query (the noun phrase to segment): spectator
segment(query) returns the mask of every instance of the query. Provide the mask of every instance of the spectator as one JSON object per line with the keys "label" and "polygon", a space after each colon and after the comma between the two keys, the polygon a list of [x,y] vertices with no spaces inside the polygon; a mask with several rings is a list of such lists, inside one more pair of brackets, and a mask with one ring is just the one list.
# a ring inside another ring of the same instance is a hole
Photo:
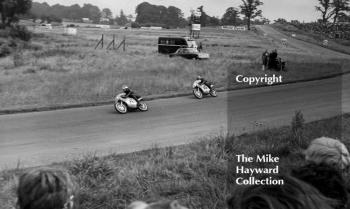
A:
{"label": "spectator", "polygon": [[202,42],[200,42],[198,47],[198,51],[202,51],[203,47]]}
{"label": "spectator", "polygon": [[319,164],[311,163],[293,170],[292,171],[292,175],[297,178],[313,186],[321,192],[326,197],[334,199],[338,201],[338,205],[336,205],[335,209],[345,209],[348,201],[347,191],[346,184],[345,180],[339,170],[330,165],[324,164]]}
{"label": "spectator", "polygon": [[36,168],[28,171],[21,175],[19,179],[19,183],[17,191],[18,199],[18,205],[20,209],[72,209],[74,205],[73,203],[74,185],[69,174],[63,170],[51,168]]}
{"label": "spectator", "polygon": [[269,53],[268,50],[264,50],[266,51],[262,54],[262,69],[264,72],[268,64]]}
{"label": "spectator", "polygon": [[285,175],[279,175],[278,178],[280,179],[284,179],[284,185],[275,186],[269,185],[252,185],[247,187],[243,187],[235,190],[233,195],[227,202],[229,209],[333,209],[333,205],[335,204],[335,201],[327,198],[320,194],[319,191],[308,184],[293,177]]}
{"label": "spectator", "polygon": [[271,69],[276,69],[278,68],[277,64],[277,60],[278,56],[277,49],[275,49],[269,54],[268,63],[268,67],[269,69],[273,68]]}
{"label": "spectator", "polygon": [[172,201],[161,201],[153,203],[147,204],[146,202],[140,201],[136,201],[131,203],[127,208],[128,209],[188,209],[188,208],[178,203],[178,201],[174,200]]}
{"label": "spectator", "polygon": [[348,169],[350,165],[350,155],[346,147],[343,143],[338,140],[337,140],[330,138],[325,137],[321,137],[313,140],[305,152],[305,159],[310,162],[313,162],[317,164],[323,163],[335,166],[339,168],[344,171]]}

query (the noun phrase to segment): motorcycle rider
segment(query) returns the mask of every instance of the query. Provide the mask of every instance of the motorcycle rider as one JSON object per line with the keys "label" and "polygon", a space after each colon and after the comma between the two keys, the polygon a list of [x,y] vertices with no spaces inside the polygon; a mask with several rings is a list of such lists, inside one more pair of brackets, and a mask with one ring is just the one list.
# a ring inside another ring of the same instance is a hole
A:
{"label": "motorcycle rider", "polygon": [[125,93],[124,98],[128,98],[127,97],[135,99],[137,103],[137,106],[141,105],[140,104],[139,100],[140,96],[136,95],[135,94],[133,91],[131,91],[129,87],[125,85],[123,85],[122,88],[123,92]]}
{"label": "motorcycle rider", "polygon": [[200,76],[198,74],[197,79],[197,81],[200,81],[199,85],[200,83],[200,85],[205,84],[211,91],[212,87],[212,83],[206,80]]}

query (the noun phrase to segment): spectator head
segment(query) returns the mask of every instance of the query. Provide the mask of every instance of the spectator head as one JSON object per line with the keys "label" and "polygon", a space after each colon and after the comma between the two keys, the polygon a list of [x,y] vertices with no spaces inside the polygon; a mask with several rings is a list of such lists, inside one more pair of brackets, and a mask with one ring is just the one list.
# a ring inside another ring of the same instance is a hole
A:
{"label": "spectator head", "polygon": [[22,174],[19,179],[19,183],[17,191],[18,199],[18,205],[20,209],[73,209],[73,201],[74,185],[68,172],[59,169],[51,168],[45,168],[36,168],[28,171]]}
{"label": "spectator head", "polygon": [[332,166],[325,164],[317,164],[311,163],[293,170],[292,173],[293,176],[313,186],[319,191],[326,197],[334,199],[338,201],[338,205],[334,208],[341,209],[345,208],[348,201],[346,183],[340,171]]}
{"label": "spectator head", "polygon": [[350,164],[350,155],[345,145],[338,140],[337,140],[330,138],[325,137],[321,137],[313,140],[305,152],[305,159],[310,162],[313,162],[317,164],[323,163],[338,167],[339,168],[343,170],[349,168]]}
{"label": "spectator head", "polygon": [[293,177],[280,175],[277,177],[284,180],[284,185],[253,185],[236,188],[233,195],[227,202],[229,209],[333,209],[334,201],[323,196],[319,191],[308,184]]}
{"label": "spectator head", "polygon": [[144,202],[140,201],[136,201],[130,204],[127,208],[128,209],[188,209],[188,208],[182,205],[177,201],[175,200],[171,200],[173,201],[161,201],[148,204]]}

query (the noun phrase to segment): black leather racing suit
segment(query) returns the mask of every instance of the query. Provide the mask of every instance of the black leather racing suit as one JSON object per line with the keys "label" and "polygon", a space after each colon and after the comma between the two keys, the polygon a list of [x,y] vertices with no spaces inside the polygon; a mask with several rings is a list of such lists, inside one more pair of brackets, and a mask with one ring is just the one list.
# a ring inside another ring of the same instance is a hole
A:
{"label": "black leather racing suit", "polygon": [[208,81],[203,78],[199,79],[200,81],[199,85],[200,83],[200,85],[204,84],[208,87],[210,88],[208,89],[212,89],[211,84],[212,86],[212,83]]}
{"label": "black leather racing suit", "polygon": [[140,96],[136,95],[134,92],[129,89],[126,89],[125,91],[124,89],[125,97],[127,97],[135,99],[139,106],[139,103],[140,105],[139,100]]}

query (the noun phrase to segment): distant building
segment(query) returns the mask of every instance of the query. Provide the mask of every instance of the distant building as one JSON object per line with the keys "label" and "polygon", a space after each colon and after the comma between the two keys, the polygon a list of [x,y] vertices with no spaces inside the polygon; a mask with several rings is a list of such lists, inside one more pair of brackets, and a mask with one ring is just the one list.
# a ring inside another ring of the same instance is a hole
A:
{"label": "distant building", "polygon": [[91,22],[93,21],[88,18],[82,18],[82,22],[85,23],[93,23]]}
{"label": "distant building", "polygon": [[108,18],[100,18],[100,23],[107,24],[111,23],[110,22],[110,19]]}

